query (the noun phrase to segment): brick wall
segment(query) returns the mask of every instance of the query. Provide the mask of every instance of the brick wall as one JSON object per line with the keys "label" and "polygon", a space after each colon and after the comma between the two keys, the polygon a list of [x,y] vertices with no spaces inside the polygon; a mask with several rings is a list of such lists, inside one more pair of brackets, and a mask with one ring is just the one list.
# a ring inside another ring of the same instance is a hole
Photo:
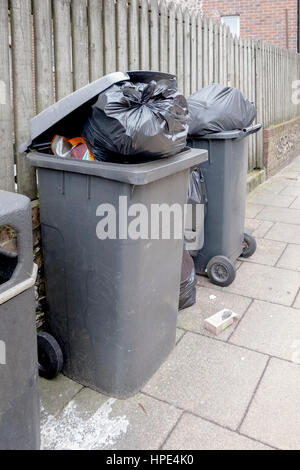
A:
{"label": "brick wall", "polygon": [[278,172],[282,168],[291,162],[293,158],[300,154],[300,117],[294,119],[263,130],[263,160],[267,173],[267,178]]}
{"label": "brick wall", "polygon": [[240,36],[244,38],[264,40],[275,45],[286,47],[286,15],[285,10],[288,9],[288,40],[290,49],[297,49],[297,0],[229,0],[202,0],[202,6],[203,14],[218,20],[225,15],[240,15]]}

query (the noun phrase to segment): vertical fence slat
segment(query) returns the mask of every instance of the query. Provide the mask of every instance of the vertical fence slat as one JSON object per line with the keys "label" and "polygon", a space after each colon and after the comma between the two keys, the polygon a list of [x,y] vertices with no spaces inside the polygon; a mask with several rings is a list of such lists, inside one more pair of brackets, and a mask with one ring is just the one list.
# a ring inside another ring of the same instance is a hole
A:
{"label": "vertical fence slat", "polygon": [[128,5],[128,25],[129,47],[129,70],[139,70],[139,27],[138,16],[139,18],[138,11],[138,0],[130,0],[130,3]]}
{"label": "vertical fence slat", "polygon": [[150,7],[151,11],[150,18],[150,35],[151,55],[151,59],[150,61],[152,70],[158,71],[160,62],[159,55],[159,17],[158,0],[150,0]]}
{"label": "vertical fence slat", "polygon": [[140,26],[141,24],[140,31],[140,59],[141,69],[146,70],[150,69],[150,50],[149,21],[149,11],[148,0],[144,1],[145,0],[140,0]]}
{"label": "vertical fence slat", "polygon": [[104,41],[103,28],[103,9],[102,0],[88,0],[88,14],[89,36],[89,76],[91,82],[101,77],[104,73],[103,54],[103,45]]}
{"label": "vertical fence slat", "polygon": [[173,2],[171,2],[169,6],[169,73],[176,74],[176,15],[175,6]]}
{"label": "vertical fence slat", "polygon": [[10,4],[11,8],[12,34],[12,55],[13,77],[13,92],[16,154],[18,181],[18,192],[26,195],[32,199],[36,197],[36,183],[35,170],[27,164],[23,154],[19,154],[17,148],[23,143],[28,140],[29,134],[29,120],[33,117],[34,111],[34,107],[32,65],[32,32],[31,9],[31,0],[11,0]]}
{"label": "vertical fence slat", "polygon": [[200,13],[198,13],[197,18],[197,73],[197,88],[200,89],[203,85],[203,37],[202,22],[202,18]]}
{"label": "vertical fence slat", "polygon": [[104,41],[104,56],[105,74],[111,73],[116,71],[117,66],[116,41],[117,43],[116,32],[116,10],[114,1],[110,0],[103,0],[103,7]]}
{"label": "vertical fence slat", "polygon": [[191,46],[190,39],[191,41],[190,22],[190,17],[189,10],[185,7],[184,14],[184,42],[183,40],[184,47],[183,52],[184,74],[184,92],[185,96],[189,96],[191,88],[190,89],[191,83]]}
{"label": "vertical fence slat", "polygon": [[219,23],[215,23],[214,26],[213,34],[214,38],[213,41],[214,47],[213,45],[214,59],[214,66],[213,64],[214,72],[214,79],[213,79],[216,83],[220,82],[219,71],[219,53],[220,55],[219,46]]}
{"label": "vertical fence slat", "polygon": [[87,7],[86,0],[72,0],[71,6],[72,16],[72,40],[73,48],[72,46],[73,60],[73,75],[74,89],[79,89],[89,82],[88,38],[87,17]]}
{"label": "vertical fence slat", "polygon": [[208,26],[208,68],[209,74],[208,78],[209,84],[212,84],[214,79],[214,58],[213,54],[214,50],[213,51],[214,41],[213,33],[214,29],[214,25],[211,19],[209,19]]}
{"label": "vertical fence slat", "polygon": [[184,75],[183,52],[184,51],[183,44],[183,19],[182,10],[180,6],[178,6],[176,14],[177,20],[177,71],[176,76],[177,74],[177,80],[178,88],[182,93],[184,90]]}
{"label": "vertical fence slat", "polygon": [[8,10],[8,4],[7,0],[3,0],[0,4],[0,19],[1,23],[0,34],[0,107],[0,136],[1,144],[0,167],[0,189],[3,190],[14,191],[14,161],[12,137],[12,110],[11,105],[10,82],[9,46]]}
{"label": "vertical fence slat", "polygon": [[196,20],[197,18],[195,12],[192,12],[191,19],[191,93],[193,93],[198,90],[197,89],[197,37]]}
{"label": "vertical fence slat", "polygon": [[55,73],[55,83],[56,99],[59,100],[73,91],[73,87],[71,49],[71,31],[70,8],[70,0],[53,0],[53,8],[54,14],[53,18],[54,38]]}
{"label": "vertical fence slat", "polygon": [[203,85],[204,87],[208,85],[209,83],[209,64],[208,66],[209,58],[208,51],[209,51],[208,30],[208,20],[204,16],[203,21]]}
{"label": "vertical fence slat", "polygon": [[34,34],[35,68],[36,109],[37,113],[41,111],[52,104],[54,100],[53,79],[52,48],[51,0],[45,0],[41,2],[38,0],[33,0],[34,14]]}
{"label": "vertical fence slat", "polygon": [[160,39],[160,71],[165,72],[169,71],[168,70],[168,13],[166,5],[165,0],[161,0],[160,3]]}
{"label": "vertical fence slat", "polygon": [[117,5],[117,69],[121,71],[128,71],[128,38],[127,15],[127,0],[118,0]]}

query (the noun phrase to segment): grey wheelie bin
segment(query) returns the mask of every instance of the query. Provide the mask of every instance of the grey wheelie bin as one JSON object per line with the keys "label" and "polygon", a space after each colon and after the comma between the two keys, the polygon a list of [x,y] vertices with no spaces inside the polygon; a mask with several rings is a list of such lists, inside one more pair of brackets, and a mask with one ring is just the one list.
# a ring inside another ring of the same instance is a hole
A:
{"label": "grey wheelie bin", "polygon": [[[145,210],[150,229],[150,214],[154,205],[165,204],[165,209],[175,204],[181,208],[186,202],[190,168],[198,165],[207,158],[207,151],[189,148],[175,156],[146,163],[123,164],[103,162],[87,162],[57,157],[48,154],[44,143],[55,134],[63,132],[64,126],[81,118],[87,101],[109,86],[109,82],[129,79],[125,74],[112,74],[74,93],[42,113],[31,121],[31,141],[28,145],[27,158],[30,164],[37,167],[46,280],[47,298],[49,306],[48,319],[50,331],[62,347],[64,358],[64,374],[81,383],[106,394],[118,397],[127,397],[140,390],[165,359],[175,344],[175,339],[180,281],[180,272],[183,247],[183,236],[176,238],[171,223],[171,236],[164,239],[150,234],[137,239],[127,235],[127,225],[138,210]],[[106,216],[109,234],[105,238],[99,227]]]}
{"label": "grey wheelie bin", "polygon": [[31,207],[30,201],[27,197],[4,191],[0,191],[0,227],[8,226],[17,232],[18,251],[17,255],[3,249],[0,252],[0,450],[39,450],[40,436],[38,378],[37,343],[35,324],[35,307],[34,290],[37,268],[33,263],[32,246]]}
{"label": "grey wheelie bin", "polygon": [[207,134],[200,137],[191,136],[188,140],[188,145],[193,148],[208,150],[208,160],[200,165],[205,180],[207,191],[207,212],[204,224],[204,245],[202,249],[193,253],[196,272],[200,274],[207,274],[212,283],[222,286],[227,286],[234,281],[236,273],[235,262],[239,256],[248,257],[255,253],[256,245],[255,239],[245,231],[244,225],[245,217],[246,188],[248,161],[248,147],[247,136],[257,132],[261,128],[261,124],[257,124],[244,129]]}

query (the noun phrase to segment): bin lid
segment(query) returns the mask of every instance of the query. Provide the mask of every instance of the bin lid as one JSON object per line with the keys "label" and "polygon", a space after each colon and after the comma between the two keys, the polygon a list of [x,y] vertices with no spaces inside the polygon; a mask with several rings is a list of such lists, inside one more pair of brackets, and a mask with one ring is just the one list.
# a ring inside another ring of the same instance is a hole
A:
{"label": "bin lid", "polygon": [[237,139],[239,140],[246,137],[251,134],[258,132],[261,128],[263,124],[259,123],[255,124],[243,129],[238,129],[226,131],[210,133],[204,135],[198,136],[191,135],[187,137],[194,140],[222,140]]}
{"label": "bin lid", "polygon": [[114,84],[123,81],[131,80],[128,74],[121,72],[114,72],[96,80],[89,84],[75,91],[44,110],[30,120],[29,129],[30,127],[30,139],[19,147],[19,152],[25,152],[35,139],[37,138],[57,123],[84,104]]}
{"label": "bin lid", "polygon": [[88,161],[87,162],[80,160],[50,156],[36,151],[32,151],[25,156],[30,165],[40,168],[91,175],[134,185],[144,185],[198,165],[208,160],[208,150],[187,148],[175,156],[137,164],[122,164],[106,162]]}

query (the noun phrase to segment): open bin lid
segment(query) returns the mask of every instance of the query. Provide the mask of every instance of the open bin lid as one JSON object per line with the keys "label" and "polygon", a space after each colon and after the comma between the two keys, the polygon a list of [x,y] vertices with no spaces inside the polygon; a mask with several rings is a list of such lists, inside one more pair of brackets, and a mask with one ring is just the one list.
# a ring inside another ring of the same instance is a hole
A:
{"label": "open bin lid", "polygon": [[[89,84],[75,91],[47,108],[30,120],[30,139],[19,147],[19,152],[25,152],[30,146],[35,139],[42,138],[44,134],[47,138],[47,132],[56,125],[59,126],[59,122],[68,117],[72,113],[76,112],[81,107],[114,84],[123,81],[131,80],[128,74],[121,72],[114,72],[96,80]],[[73,123],[76,121],[75,116],[74,115]],[[54,132],[51,134],[58,133],[60,132]]]}

